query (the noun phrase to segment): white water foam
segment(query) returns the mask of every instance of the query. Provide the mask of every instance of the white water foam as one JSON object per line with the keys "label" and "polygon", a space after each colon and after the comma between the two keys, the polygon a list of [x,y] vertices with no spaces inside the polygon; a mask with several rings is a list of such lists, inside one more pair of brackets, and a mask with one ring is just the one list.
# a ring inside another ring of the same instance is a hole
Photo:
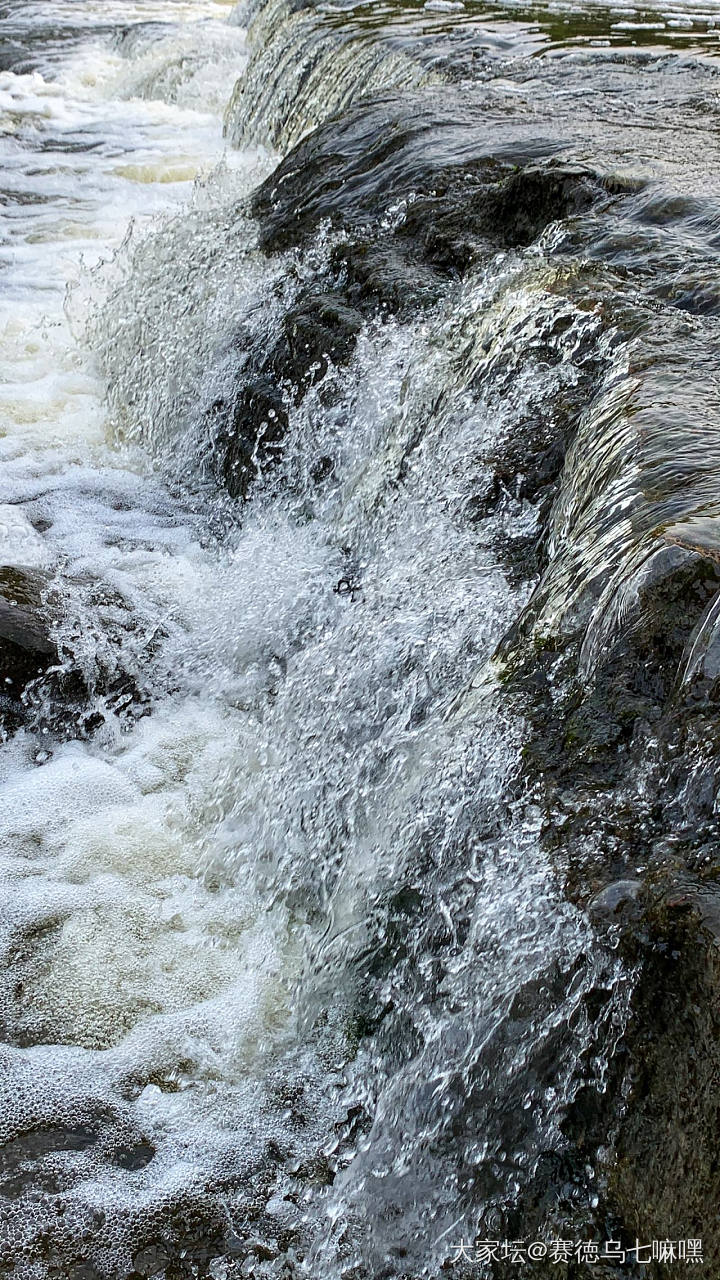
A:
{"label": "white water foam", "polygon": [[[218,6],[145,6],[82,9],[83,34],[35,72],[0,77],[7,104],[8,207],[2,328],[3,563],[53,575],[60,648],[82,671],[100,721],[92,734],[71,741],[27,729],[6,745],[0,778],[0,851],[5,901],[2,981],[4,1130],[13,1178],[30,1177],[20,1139],[44,1133],[34,1164],[44,1181],[33,1203],[13,1197],[4,1219],[7,1239],[16,1240],[16,1280],[46,1275],[43,1240],[50,1229],[64,1264],[89,1257],[102,1276],[123,1276],[156,1223],[200,1204],[206,1231],[232,1232],[258,1202],[277,1239],[298,1228],[305,1210],[286,1167],[322,1150],[356,1095],[387,1089],[387,1068],[369,1061],[367,1083],[348,1078],[365,951],[379,947],[380,918],[390,885],[415,890],[417,852],[430,844],[440,916],[458,929],[456,902],[478,893],[471,940],[447,981],[484,1021],[455,1052],[460,1079],[492,1029],[501,1043],[515,986],[536,980],[541,956],[566,974],[585,961],[587,928],[561,898],[531,829],[516,834],[502,793],[516,766],[519,728],[498,716],[488,658],[528,591],[510,588],[497,560],[495,538],[531,531],[535,513],[512,500],[490,522],[469,522],[467,510],[489,479],[488,448],[512,423],[513,406],[472,397],[469,383],[512,334],[541,327],[550,303],[522,262],[500,260],[430,321],[367,326],[335,407],[316,389],[292,415],[283,476],[269,476],[241,514],[194,474],[200,413],[232,343],[234,326],[256,308],[266,318],[308,264],[261,261],[239,201],[267,156],[241,152],[191,195],[194,175],[215,168],[222,155],[220,100],[244,61],[242,29],[220,29]],[[448,1022],[418,1002],[417,1022],[427,1030],[427,1048],[390,1085],[376,1122],[386,1141],[394,1091],[410,1099],[414,1146],[392,1155],[418,1165],[417,1184],[432,1194],[425,1156],[434,1131],[418,1104],[421,1067],[449,1042]],[[109,301],[91,325],[110,384],[108,418],[103,381],[62,310],[66,287],[79,280],[68,308],[77,334],[102,279]],[[98,676],[99,667],[129,674],[143,694],[133,714],[114,714]],[[598,977],[590,965],[549,1018],[549,1033]],[[333,484],[312,492],[304,482],[318,454],[335,458]],[[113,265],[89,277],[84,274],[120,244],[132,219],[137,227]],[[365,1176],[362,1158],[345,1180],[352,1214]],[[552,1133],[558,1099],[545,1100],[537,1142]],[[94,21],[134,25],[129,34],[92,32]],[[497,1133],[477,1161],[497,1159]],[[513,879],[506,905],[498,906],[504,875]],[[169,31],[141,26],[171,14]],[[358,590],[337,590],[351,573]]]}

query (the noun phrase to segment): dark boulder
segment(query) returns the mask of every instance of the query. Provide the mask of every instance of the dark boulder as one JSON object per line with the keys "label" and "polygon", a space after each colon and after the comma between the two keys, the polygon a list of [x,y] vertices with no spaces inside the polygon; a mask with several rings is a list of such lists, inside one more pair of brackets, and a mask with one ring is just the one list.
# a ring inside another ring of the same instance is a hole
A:
{"label": "dark boulder", "polygon": [[[26,568],[0,567],[0,735],[11,735],[22,727],[64,737],[90,734],[103,723],[108,713],[135,718],[146,713],[149,705],[148,693],[140,687],[136,678],[114,662],[108,664],[98,657],[94,672],[89,673],[73,651],[56,639],[56,624],[67,617],[67,606],[58,587],[47,574]],[[135,626],[130,606],[117,595],[113,602],[128,612],[128,630]],[[118,652],[122,643],[123,631],[113,634],[108,626],[107,637]],[[109,598],[101,583],[94,586],[97,604],[104,605]]]}
{"label": "dark boulder", "polygon": [[47,581],[45,576],[35,571],[4,567],[0,571],[0,721],[7,728],[13,726],[21,713],[23,693],[29,684],[45,674],[49,668],[58,663],[58,654],[43,606],[43,592]]}
{"label": "dark boulder", "polygon": [[434,267],[413,257],[406,240],[395,237],[385,239],[357,234],[336,246],[331,255],[331,265],[343,287],[347,301],[364,315],[372,315],[379,311],[396,316],[403,320],[436,303],[447,288],[447,282]]}
{"label": "dark boulder", "polygon": [[[323,221],[347,230],[371,226],[379,235],[392,230],[393,212],[402,200],[411,205],[425,199],[444,202],[429,206],[433,219],[458,209],[461,234],[465,235],[473,206],[483,204],[475,198],[526,169],[560,154],[566,145],[560,138],[528,136],[527,130],[508,130],[489,118],[482,96],[475,100],[446,88],[380,97],[355,106],[339,118],[328,121],[300,142],[253,195],[252,210],[260,223],[260,245],[267,253],[296,246],[309,240]],[[503,198],[494,197],[495,223],[506,214],[508,202],[528,205],[534,198],[532,189],[524,200],[519,182]],[[550,192],[542,203],[542,217],[562,216],[569,196],[554,185],[561,204],[552,216]],[[516,225],[516,239],[521,223],[513,212],[509,226]],[[383,228],[380,220],[390,211],[389,225]],[[582,181],[581,170],[573,169],[574,180]],[[597,195],[603,190],[600,181],[596,181]]]}
{"label": "dark boulder", "polygon": [[[717,1135],[720,1124],[718,1089],[720,1082],[720,897],[716,872],[704,879],[687,873],[662,875],[646,892],[642,919],[625,928],[622,944],[629,961],[640,968],[624,1050],[630,1064],[609,1186],[609,1202],[625,1223],[629,1235],[645,1239],[689,1239],[702,1241],[703,1269],[714,1277],[720,1270],[720,1233],[718,1226],[720,1171],[717,1155]],[[681,1257],[661,1268],[669,1280],[687,1273],[688,1263]]]}
{"label": "dark boulder", "polygon": [[352,355],[357,337],[362,325],[362,317],[339,293],[310,293],[299,299],[286,315],[283,322],[283,337],[273,353],[273,361],[278,377],[291,383],[297,396],[302,385],[321,379],[327,371],[328,363],[345,364]]}
{"label": "dark boulder", "polygon": [[352,356],[363,321],[361,314],[338,293],[311,286],[300,294],[283,318],[278,337],[268,353],[258,347],[252,348],[239,374],[237,390],[231,404],[215,406],[215,412],[225,416],[221,433],[222,475],[230,496],[246,498],[256,476],[278,461],[288,427],[290,407],[300,403],[309,388],[326,376],[330,366],[344,365]]}
{"label": "dark boulder", "polygon": [[626,189],[624,185],[560,157],[566,146],[560,138],[533,137],[503,121],[490,118],[483,97],[467,99],[446,88],[366,101],[320,127],[296,146],[255,193],[251,207],[260,224],[260,247],[269,253],[306,244],[324,223],[344,231],[349,242],[335,253],[348,267],[351,284],[365,281],[365,295],[395,311],[405,305],[407,292],[420,302],[437,297],[437,281],[457,277],[499,249],[523,247],[533,242],[549,223],[582,213],[598,202]]}
{"label": "dark boulder", "polygon": [[0,595],[0,658],[3,683],[23,684],[45,670],[53,662],[57,660],[57,651],[46,626],[32,610],[19,606]]}
{"label": "dark boulder", "polygon": [[[226,488],[232,497],[247,498],[251,484],[262,469],[277,460],[288,427],[288,415],[281,386],[274,377],[271,370],[261,367],[255,375],[245,373],[227,418],[224,430],[225,442],[223,450],[222,472]],[[220,413],[226,408],[218,405]]]}

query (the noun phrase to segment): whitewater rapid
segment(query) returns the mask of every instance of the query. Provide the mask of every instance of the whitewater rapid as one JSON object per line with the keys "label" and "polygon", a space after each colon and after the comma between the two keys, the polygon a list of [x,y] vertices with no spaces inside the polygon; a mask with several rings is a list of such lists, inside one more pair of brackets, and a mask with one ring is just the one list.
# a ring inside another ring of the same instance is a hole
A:
{"label": "whitewater rapid", "polygon": [[[108,1181],[93,1160],[72,1151],[84,1192],[67,1211],[69,1234],[101,1204],[109,1216],[143,1202],[163,1203],[197,1177],[198,1146],[233,1164],[239,1143],[227,1099],[247,1060],[261,1050],[265,1026],[281,1015],[288,941],[278,940],[244,880],[218,888],[205,882],[202,853],[211,785],[236,749],[238,712],[206,691],[203,644],[192,643],[211,615],[224,631],[222,609],[232,592],[233,558],[219,551],[203,518],[153,474],[152,460],[132,446],[116,447],[108,425],[104,388],[83,338],[87,316],[81,282],[97,278],[125,237],[187,203],[197,176],[210,172],[225,154],[221,114],[246,57],[244,33],[222,4],[24,7],[13,15],[24,36],[36,21],[42,46],[37,71],[0,73],[3,160],[0,438],[2,563],[47,573],[62,596],[59,625],[75,635],[74,651],[90,680],[104,644],[152,688],[153,715],[129,726],[108,715],[100,732],[86,741],[50,741],[51,733],[21,733],[3,749],[0,831],[3,885],[3,1020],[14,1048],[3,1047],[3,1140],[44,1121],[79,1123],[122,1104],[132,1079],[136,1125],[162,1134],[166,1155],[141,1185],[118,1169]],[[22,1208],[3,1224],[18,1266],[43,1225],[44,1214]],[[256,154],[236,153],[231,159],[239,185],[263,163]],[[167,642],[156,674],[147,650],[159,629]],[[112,1272],[124,1265],[111,1229],[106,1246]],[[184,1092],[191,1078],[208,1080],[202,1102]],[[71,32],[54,46],[45,26]],[[168,1077],[172,1094],[151,1082]],[[283,584],[294,607],[294,583]],[[193,667],[185,681],[174,668]]]}
{"label": "whitewater rapid", "polygon": [[[528,284],[517,254],[500,255],[431,316],[366,324],[348,375],[336,372],[292,413],[282,475],[264,474],[245,509],[218,489],[210,464],[209,410],[229,382],[239,334],[270,327],[333,244],[323,232],[309,257],[263,258],[243,200],[277,159],[260,144],[233,150],[223,138],[223,115],[247,60],[242,13],[214,3],[19,7],[13,19],[30,34],[38,13],[64,36],[43,41],[33,72],[0,72],[4,201],[0,210],[1,509],[2,564],[42,574],[61,658],[81,674],[90,698],[77,733],[54,730],[50,704],[2,747],[0,806],[2,893],[2,1139],[15,1183],[3,1224],[19,1280],[44,1276],[48,1256],[69,1267],[89,1258],[101,1277],[128,1275],[164,1223],[210,1248],[214,1276],[249,1249],[269,1266],[297,1248],[313,1276],[338,1274],[347,1257],[383,1258],[392,1247],[392,1205],[403,1203],[403,1243],[416,1270],[438,1265],[467,1221],[451,1126],[468,1080],[484,1081],[466,1157],[509,1195],[559,1134],[560,1105],[578,1088],[566,1035],[588,1047],[596,1033],[584,1001],[597,982],[620,983],[614,958],[592,952],[591,926],[564,899],[538,843],[540,813],[513,794],[523,725],[501,708],[491,655],[530,592],[503,571],[494,541],[531,536],[536,513],[520,499],[483,524],[465,518],[489,474],[488,451],[521,411],[524,383],[513,402],[470,396],[471,379],[486,360],[515,360],[525,338],[554,332],[557,310],[540,267]],[[524,1074],[532,1045],[561,1062],[541,1097],[530,1096]],[[593,317],[563,302],[565,374]],[[363,1028],[388,1016],[397,1049],[361,1048]],[[527,376],[526,395],[557,388],[559,375],[545,367]],[[534,1011],[518,1037],[514,1009],[525,988],[536,991]],[[510,1153],[503,1124],[524,1111],[532,1118]],[[333,485],[313,489],[318,459],[333,455]],[[447,949],[445,984],[434,988],[434,951]],[[41,1169],[32,1197],[22,1198],[32,1159]],[[134,692],[121,700],[109,693],[115,675]]]}

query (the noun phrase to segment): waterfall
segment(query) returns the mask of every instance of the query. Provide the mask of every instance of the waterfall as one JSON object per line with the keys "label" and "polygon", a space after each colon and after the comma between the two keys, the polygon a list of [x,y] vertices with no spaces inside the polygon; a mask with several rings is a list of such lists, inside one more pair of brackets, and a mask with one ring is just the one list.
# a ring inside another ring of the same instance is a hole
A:
{"label": "waterfall", "polygon": [[247,73],[238,80],[225,112],[226,135],[234,146],[259,142],[284,152],[324,119],[343,110],[357,99],[387,89],[401,90],[437,79],[436,74],[401,49],[378,42],[372,28],[332,21],[332,13],[319,13],[311,8],[294,8],[282,0],[271,0],[255,13],[248,32],[252,52]]}
{"label": "waterfall", "polygon": [[[712,703],[717,630],[715,369],[717,196],[703,188],[716,143],[704,130],[678,155],[674,131],[718,86],[712,62],[570,44],[542,58],[507,56],[503,32],[526,50],[519,17],[482,18],[459,7],[263,6],[251,12],[206,0],[128,0],[83,10],[52,0],[37,19],[11,6],[19,60],[0,74],[4,156],[2,340],[0,652],[9,674],[1,697],[0,852],[3,880],[0,1077],[0,1271],[12,1279],[247,1275],[322,1280],[512,1275],[483,1260],[461,1271],[458,1246],[479,1239],[619,1239],[646,1227],[619,1193],[618,1157],[633,1123],[634,1047],[653,963],[670,949],[637,920],[683,839],[683,875],[697,872],[714,836],[714,797],[703,789],[713,756],[696,714],[699,691]],[[601,119],[587,84],[609,104]]]}

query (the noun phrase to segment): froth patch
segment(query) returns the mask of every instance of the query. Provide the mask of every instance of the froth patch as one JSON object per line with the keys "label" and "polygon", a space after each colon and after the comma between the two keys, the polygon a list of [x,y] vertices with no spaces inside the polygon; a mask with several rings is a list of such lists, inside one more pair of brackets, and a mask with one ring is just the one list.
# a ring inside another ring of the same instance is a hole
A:
{"label": "froth patch", "polygon": [[[211,1048],[216,1063],[219,1056],[225,1059],[245,1033],[252,1031],[260,1011],[263,964],[260,945],[246,947],[247,907],[242,902],[235,918],[228,902],[216,913],[210,896],[200,886],[182,882],[161,886],[152,894],[130,893],[119,883],[104,885],[107,900],[74,910],[64,921],[37,934],[35,947],[29,946],[19,979],[22,991],[15,1013],[15,1037],[22,1043],[62,1043],[103,1050],[118,1044],[133,1027],[170,1014],[168,1026],[156,1025],[153,1038],[186,1041],[196,1039],[204,1057]],[[217,999],[219,993],[234,990],[234,999]],[[243,973],[243,983],[237,984],[238,972]]]}
{"label": "froth patch", "polygon": [[0,848],[3,852],[20,853],[27,842],[35,843],[39,838],[52,845],[78,814],[98,816],[103,807],[122,801],[130,804],[134,797],[134,789],[112,765],[90,758],[82,748],[68,747],[64,754],[40,769],[8,781],[0,790]]}

